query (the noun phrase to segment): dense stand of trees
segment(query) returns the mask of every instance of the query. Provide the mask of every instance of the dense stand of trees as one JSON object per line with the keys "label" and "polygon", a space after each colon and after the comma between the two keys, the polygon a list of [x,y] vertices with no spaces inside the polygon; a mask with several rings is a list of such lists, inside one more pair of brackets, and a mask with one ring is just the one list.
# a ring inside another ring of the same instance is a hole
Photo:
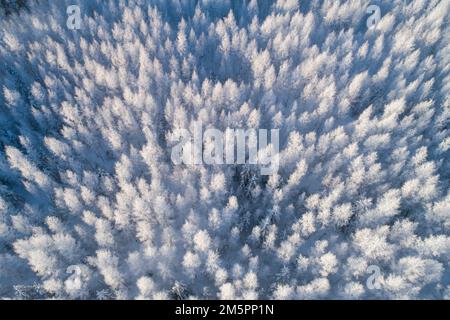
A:
{"label": "dense stand of trees", "polygon": [[[450,170],[449,151],[450,79],[449,2],[436,0],[396,1],[374,1],[381,9],[381,19],[374,28],[367,29],[367,1],[152,0],[80,0],[81,29],[68,30],[66,8],[74,1],[31,1],[27,10],[0,19],[0,296],[5,298],[142,299],[221,298],[225,299],[392,298],[450,298]],[[280,129],[280,167],[276,175],[262,176],[257,165],[175,165],[170,159],[174,130],[191,127],[199,119],[207,128]],[[371,264],[380,267],[379,289],[371,290],[366,284]]]}

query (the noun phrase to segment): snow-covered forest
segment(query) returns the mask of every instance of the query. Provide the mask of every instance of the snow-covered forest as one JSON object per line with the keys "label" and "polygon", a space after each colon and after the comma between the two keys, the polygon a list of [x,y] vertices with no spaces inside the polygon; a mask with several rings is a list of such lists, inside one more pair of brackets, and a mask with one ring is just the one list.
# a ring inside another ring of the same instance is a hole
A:
{"label": "snow-covered forest", "polygon": [[[450,299],[450,37],[448,0],[326,0],[320,1],[270,0],[28,0],[25,7],[0,12],[0,298],[37,299]],[[279,129],[279,170],[271,175],[262,175],[257,164],[174,164],[170,157],[176,129],[190,129],[197,120],[206,128]],[[67,7],[78,4],[80,15],[79,28],[69,28]],[[366,10],[371,4],[380,9],[379,19]]]}

